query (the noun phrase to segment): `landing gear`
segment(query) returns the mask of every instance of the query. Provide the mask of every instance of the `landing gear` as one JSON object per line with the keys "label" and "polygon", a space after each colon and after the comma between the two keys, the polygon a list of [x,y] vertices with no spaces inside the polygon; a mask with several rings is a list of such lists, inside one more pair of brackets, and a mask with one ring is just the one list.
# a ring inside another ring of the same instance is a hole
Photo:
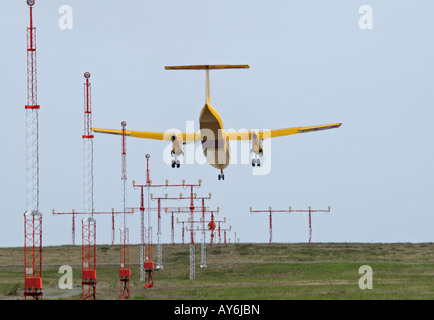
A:
{"label": "landing gear", "polygon": [[224,177],[223,170],[221,170],[221,174],[218,175],[218,180],[224,180]]}
{"label": "landing gear", "polygon": [[180,168],[180,161],[178,160],[172,160],[172,165],[171,163],[172,168]]}
{"label": "landing gear", "polygon": [[259,168],[262,164],[262,162],[260,158],[253,158],[252,161],[252,165],[253,167],[258,166]]}

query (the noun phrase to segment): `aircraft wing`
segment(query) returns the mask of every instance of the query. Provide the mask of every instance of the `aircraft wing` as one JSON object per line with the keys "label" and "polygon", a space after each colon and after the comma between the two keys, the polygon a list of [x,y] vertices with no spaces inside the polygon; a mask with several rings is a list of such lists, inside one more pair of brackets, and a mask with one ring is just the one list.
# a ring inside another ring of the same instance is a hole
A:
{"label": "aircraft wing", "polygon": [[[139,131],[125,130],[125,135],[138,138],[151,139],[156,140],[171,141],[171,136],[176,135],[178,140],[182,140],[183,142],[200,141],[200,133],[190,133],[168,132],[151,132]],[[103,133],[107,134],[122,135],[122,130],[106,129],[92,128],[93,132]]]}
{"label": "aircraft wing", "polygon": [[[313,126],[299,127],[280,129],[258,131],[259,139],[263,139],[280,137],[289,135],[302,133],[316,131],[331,129],[340,127],[342,123],[335,123],[333,124],[319,125]],[[252,140],[252,131],[246,131],[242,132],[226,132],[227,139],[232,140]]]}
{"label": "aircraft wing", "polygon": [[[153,132],[139,131],[125,130],[126,136],[148,139],[167,141],[171,141],[172,136],[176,135],[178,140],[185,142],[201,141],[201,136],[200,132],[194,133],[166,132]],[[259,139],[275,138],[294,134],[331,129],[340,127],[342,123],[336,123],[332,124],[321,125],[301,127],[258,131]],[[240,132],[225,132],[225,135],[228,140],[252,140],[252,131],[244,131]],[[92,128],[93,131],[101,133],[118,135],[122,135],[122,130],[106,129]]]}

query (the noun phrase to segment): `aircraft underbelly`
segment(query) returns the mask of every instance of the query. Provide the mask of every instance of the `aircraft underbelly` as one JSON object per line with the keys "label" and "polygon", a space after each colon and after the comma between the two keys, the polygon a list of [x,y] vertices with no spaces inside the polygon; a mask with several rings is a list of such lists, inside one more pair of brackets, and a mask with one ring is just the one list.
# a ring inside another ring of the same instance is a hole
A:
{"label": "aircraft underbelly", "polygon": [[200,126],[203,151],[208,163],[212,166],[218,169],[224,169],[229,165],[230,159],[229,148],[224,136],[223,135],[223,129],[220,118],[216,110],[206,104],[201,113],[199,121],[200,121]]}
{"label": "aircraft underbelly", "polygon": [[212,166],[218,169],[225,169],[229,164],[230,160],[229,153],[228,151],[223,149],[224,148],[213,149],[207,148],[203,150],[208,163]]}

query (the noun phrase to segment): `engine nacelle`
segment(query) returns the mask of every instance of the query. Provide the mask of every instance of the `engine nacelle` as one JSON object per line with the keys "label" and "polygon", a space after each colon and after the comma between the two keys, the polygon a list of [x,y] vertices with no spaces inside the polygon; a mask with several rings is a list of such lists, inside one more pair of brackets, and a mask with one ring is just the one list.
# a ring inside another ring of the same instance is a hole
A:
{"label": "engine nacelle", "polygon": [[254,154],[254,159],[252,156],[252,165],[253,167],[258,166],[258,167],[262,165],[263,150],[263,146],[262,139],[259,139],[259,134],[257,131],[253,131],[252,134],[251,139],[252,143],[252,147],[251,152],[253,157]]}
{"label": "engine nacelle", "polygon": [[181,143],[174,134],[171,138],[172,144],[171,155],[174,157],[182,155],[184,155],[183,149]]}
{"label": "engine nacelle", "polygon": [[252,140],[251,138],[252,143],[252,147],[251,152],[255,154],[255,155],[259,155],[261,158],[263,155],[263,144],[261,139],[259,139],[259,134],[257,131],[253,131],[255,132],[252,132]]}

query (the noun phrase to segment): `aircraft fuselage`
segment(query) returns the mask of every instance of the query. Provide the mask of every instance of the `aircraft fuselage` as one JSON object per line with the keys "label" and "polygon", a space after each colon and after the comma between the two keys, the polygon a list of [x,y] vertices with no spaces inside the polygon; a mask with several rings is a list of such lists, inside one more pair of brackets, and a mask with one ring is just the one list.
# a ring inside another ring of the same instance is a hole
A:
{"label": "aircraft fuselage", "polygon": [[223,124],[220,116],[216,109],[207,103],[206,103],[201,112],[199,118],[203,152],[209,164],[214,167],[221,170],[225,169],[230,164],[230,157],[229,144],[225,136]]}

